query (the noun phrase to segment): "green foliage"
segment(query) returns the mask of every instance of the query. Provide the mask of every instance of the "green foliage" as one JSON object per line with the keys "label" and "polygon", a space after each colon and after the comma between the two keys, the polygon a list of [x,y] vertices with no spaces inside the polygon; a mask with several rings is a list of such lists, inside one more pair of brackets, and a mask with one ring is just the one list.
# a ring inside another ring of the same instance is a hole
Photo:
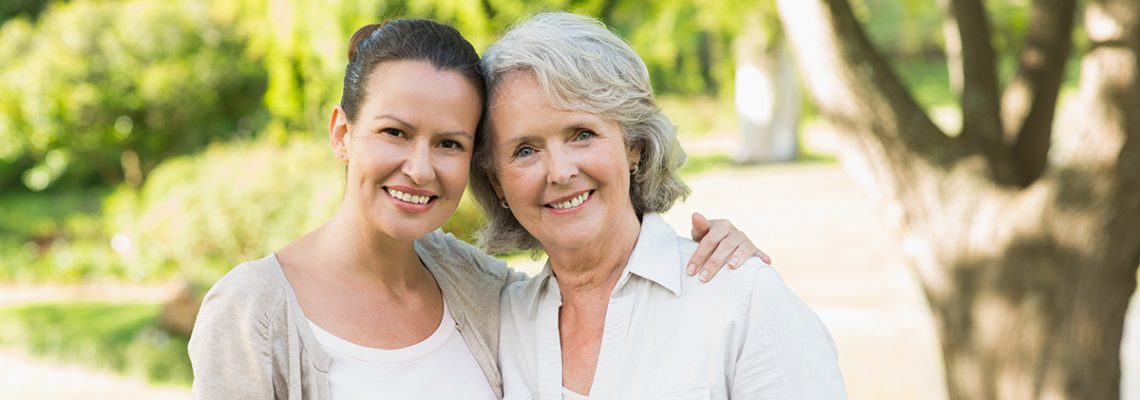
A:
{"label": "green foliage", "polygon": [[231,26],[243,37],[247,39],[245,52],[252,64],[267,73],[268,85],[264,95],[264,103],[273,118],[268,134],[279,139],[291,132],[305,132],[325,124],[332,106],[339,102],[340,88],[347,59],[347,43],[352,34],[362,26],[379,21],[381,15],[389,14],[392,3],[381,0],[344,0],[331,3],[300,0],[214,0],[208,2],[212,13],[224,26]]}
{"label": "green foliage", "polygon": [[[265,140],[212,146],[200,154],[172,159],[157,168],[141,191],[122,190],[107,200],[105,209],[109,227],[129,238],[132,245],[123,257],[129,260],[132,278],[147,279],[180,274],[193,281],[212,282],[238,263],[259,258],[280,248],[330,219],[340,201],[343,190],[343,166],[336,162],[326,144],[312,140],[292,139],[281,145]],[[460,237],[468,239],[482,221],[482,217],[470,199],[464,199],[459,210],[444,228]]]}
{"label": "green foliage", "polygon": [[102,199],[107,190],[76,190],[62,193],[16,193],[0,197],[0,281],[35,282],[77,282],[95,278],[126,278],[125,264],[110,246],[110,237],[105,231],[100,211]]}
{"label": "green foliage", "polygon": [[681,139],[720,134],[737,134],[738,124],[735,106],[730,99],[724,99],[708,96],[693,96],[665,95],[658,97],[657,102],[659,106],[677,128],[678,135]]}
{"label": "green foliage", "polygon": [[140,191],[124,189],[107,200],[106,214],[113,229],[127,237],[132,245],[126,255],[140,277],[166,277],[180,273],[195,281],[212,281],[237,263],[262,257],[321,224],[329,218],[340,198],[342,183],[338,165],[325,147],[315,142],[296,139],[280,145],[265,140],[212,146],[200,154],[170,159],[152,172],[150,179]]}
{"label": "green foliage", "polygon": [[19,173],[24,186],[38,191],[61,182],[86,183],[95,178],[107,183],[128,182],[139,184],[146,172],[167,156],[188,152],[220,137],[248,134],[259,124],[255,116],[265,79],[258,68],[242,59],[242,45],[227,28],[212,21],[207,10],[190,1],[174,3],[135,0],[124,2],[77,1],[50,7],[34,25],[22,19],[11,20],[0,29],[0,90],[0,162],[10,167],[0,169],[0,186],[11,186],[13,175]]}
{"label": "green foliage", "polygon": [[47,0],[6,0],[0,3],[0,23],[16,17],[25,17],[31,19],[37,18],[49,5],[53,1]]}
{"label": "green foliage", "polygon": [[36,354],[66,362],[76,362],[146,379],[152,382],[183,385],[189,385],[193,378],[187,351],[187,338],[168,335],[155,325],[161,310],[161,304],[116,304],[60,303],[56,304],[36,304],[0,309],[0,345],[19,347]]}

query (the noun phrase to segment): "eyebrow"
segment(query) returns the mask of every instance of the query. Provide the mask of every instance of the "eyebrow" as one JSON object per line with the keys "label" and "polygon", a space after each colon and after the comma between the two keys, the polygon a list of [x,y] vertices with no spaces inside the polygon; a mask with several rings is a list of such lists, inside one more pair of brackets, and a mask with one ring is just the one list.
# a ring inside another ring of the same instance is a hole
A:
{"label": "eyebrow", "polygon": [[[384,114],[373,118],[377,120],[388,119],[395,121],[400,124],[413,131],[419,130],[416,126],[392,114]],[[461,130],[459,131],[451,131],[443,132],[439,135],[446,136],[463,136],[473,140],[474,135],[466,131]]]}
{"label": "eyebrow", "polygon": [[375,120],[388,119],[393,120],[404,126],[413,130],[417,130],[416,126],[394,115],[390,114],[382,114],[384,115],[379,115],[374,118]]}
{"label": "eyebrow", "polygon": [[533,141],[539,137],[536,135],[525,135],[523,136],[515,137],[503,144],[509,147],[517,147],[521,143]]}

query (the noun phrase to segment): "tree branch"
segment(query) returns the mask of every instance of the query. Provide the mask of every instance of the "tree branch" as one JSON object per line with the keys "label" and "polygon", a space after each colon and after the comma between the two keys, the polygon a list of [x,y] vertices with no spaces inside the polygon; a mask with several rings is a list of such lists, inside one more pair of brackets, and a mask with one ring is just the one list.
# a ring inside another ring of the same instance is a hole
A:
{"label": "tree branch", "polygon": [[991,30],[986,9],[980,0],[938,0],[943,12],[943,27],[946,44],[947,60],[952,86],[958,94],[962,113],[962,129],[959,138],[984,157],[988,162],[992,179],[999,184],[1011,185],[1020,183],[1008,149],[1004,142],[1000,112],[1001,108],[996,69],[996,58],[991,41]]}
{"label": "tree branch", "polygon": [[1024,45],[1018,57],[1018,69],[1002,97],[1002,124],[1006,141],[1013,146],[1013,157],[1023,184],[1028,184],[1040,176],[1045,167],[1050,144],[1056,103],[1071,45],[1070,35],[1075,19],[1075,0],[1034,0]]}
{"label": "tree branch", "polygon": [[952,86],[959,95],[962,112],[962,137],[967,140],[976,141],[984,146],[1001,148],[1000,101],[995,63],[995,56],[991,41],[991,30],[985,8],[979,0],[938,0],[944,14],[943,30],[945,38],[948,66]]}
{"label": "tree branch", "polygon": [[885,213],[887,223],[900,233],[930,231],[935,219],[929,212],[940,209],[944,193],[965,179],[986,179],[988,163],[964,142],[948,137],[935,125],[907,91],[880,54],[869,41],[846,0],[779,0],[777,4],[788,42],[796,55],[805,84],[820,113],[832,121],[843,144],[841,157],[847,169]]}
{"label": "tree branch", "polygon": [[[879,189],[894,192],[891,188],[902,190],[921,179],[918,175],[922,166],[931,167],[924,173],[945,174],[965,159],[978,153],[961,142],[951,139],[938,129],[911,96],[877,50],[870,43],[847,2],[842,0],[779,0],[778,7],[788,40],[795,52],[809,91],[822,114],[830,118],[851,137],[871,150],[868,163],[880,178],[886,173],[893,182],[879,182]],[[899,193],[884,193],[889,197]]]}

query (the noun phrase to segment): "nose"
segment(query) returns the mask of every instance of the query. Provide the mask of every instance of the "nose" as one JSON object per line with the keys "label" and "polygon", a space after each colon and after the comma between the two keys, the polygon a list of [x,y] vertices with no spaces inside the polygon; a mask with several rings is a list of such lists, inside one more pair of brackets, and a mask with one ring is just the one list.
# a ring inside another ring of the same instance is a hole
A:
{"label": "nose", "polygon": [[436,178],[431,158],[430,143],[424,141],[413,146],[410,152],[402,165],[401,172],[408,176],[416,185],[424,185],[430,182]]}
{"label": "nose", "polygon": [[547,152],[547,157],[548,183],[555,185],[562,186],[568,185],[572,182],[573,178],[577,176],[579,172],[577,164],[570,153],[559,147],[552,147]]}

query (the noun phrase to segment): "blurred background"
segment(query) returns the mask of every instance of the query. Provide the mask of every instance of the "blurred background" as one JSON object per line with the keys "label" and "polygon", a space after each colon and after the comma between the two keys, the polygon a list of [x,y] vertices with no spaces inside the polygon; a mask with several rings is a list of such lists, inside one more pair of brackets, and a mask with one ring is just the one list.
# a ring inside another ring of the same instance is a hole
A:
{"label": "blurred background", "polygon": [[[3,0],[0,4],[0,398],[187,398],[192,377],[185,346],[200,299],[213,282],[239,262],[260,258],[327,220],[339,201],[344,177],[326,142],[327,117],[339,98],[348,38],[359,26],[393,17],[427,17],[454,25],[482,51],[508,26],[533,11],[560,9],[596,16],[629,41],[647,63],[662,106],[678,128],[690,160],[683,171],[694,194],[666,216],[679,232],[688,230],[691,211],[731,220],[769,254],[789,285],[822,317],[835,339],[851,399],[936,399],[949,397],[943,353],[925,292],[896,231],[882,220],[893,215],[838,160],[847,147],[842,124],[831,123],[807,92],[774,1],[698,0],[482,0],[322,0]],[[910,0],[850,0],[850,9],[878,53],[938,129],[955,133],[964,126],[943,28],[947,13],[938,2]],[[1035,3],[1028,0],[984,1],[997,78],[1006,83],[1016,75]],[[1077,91],[1079,59],[1088,42],[1076,17],[1072,53],[1063,53],[1058,105]],[[482,220],[472,203],[466,200],[445,229],[467,239]],[[1122,353],[1124,397],[1139,398],[1134,354],[1126,336]],[[533,272],[541,264],[523,256],[507,256],[512,266]]]}

